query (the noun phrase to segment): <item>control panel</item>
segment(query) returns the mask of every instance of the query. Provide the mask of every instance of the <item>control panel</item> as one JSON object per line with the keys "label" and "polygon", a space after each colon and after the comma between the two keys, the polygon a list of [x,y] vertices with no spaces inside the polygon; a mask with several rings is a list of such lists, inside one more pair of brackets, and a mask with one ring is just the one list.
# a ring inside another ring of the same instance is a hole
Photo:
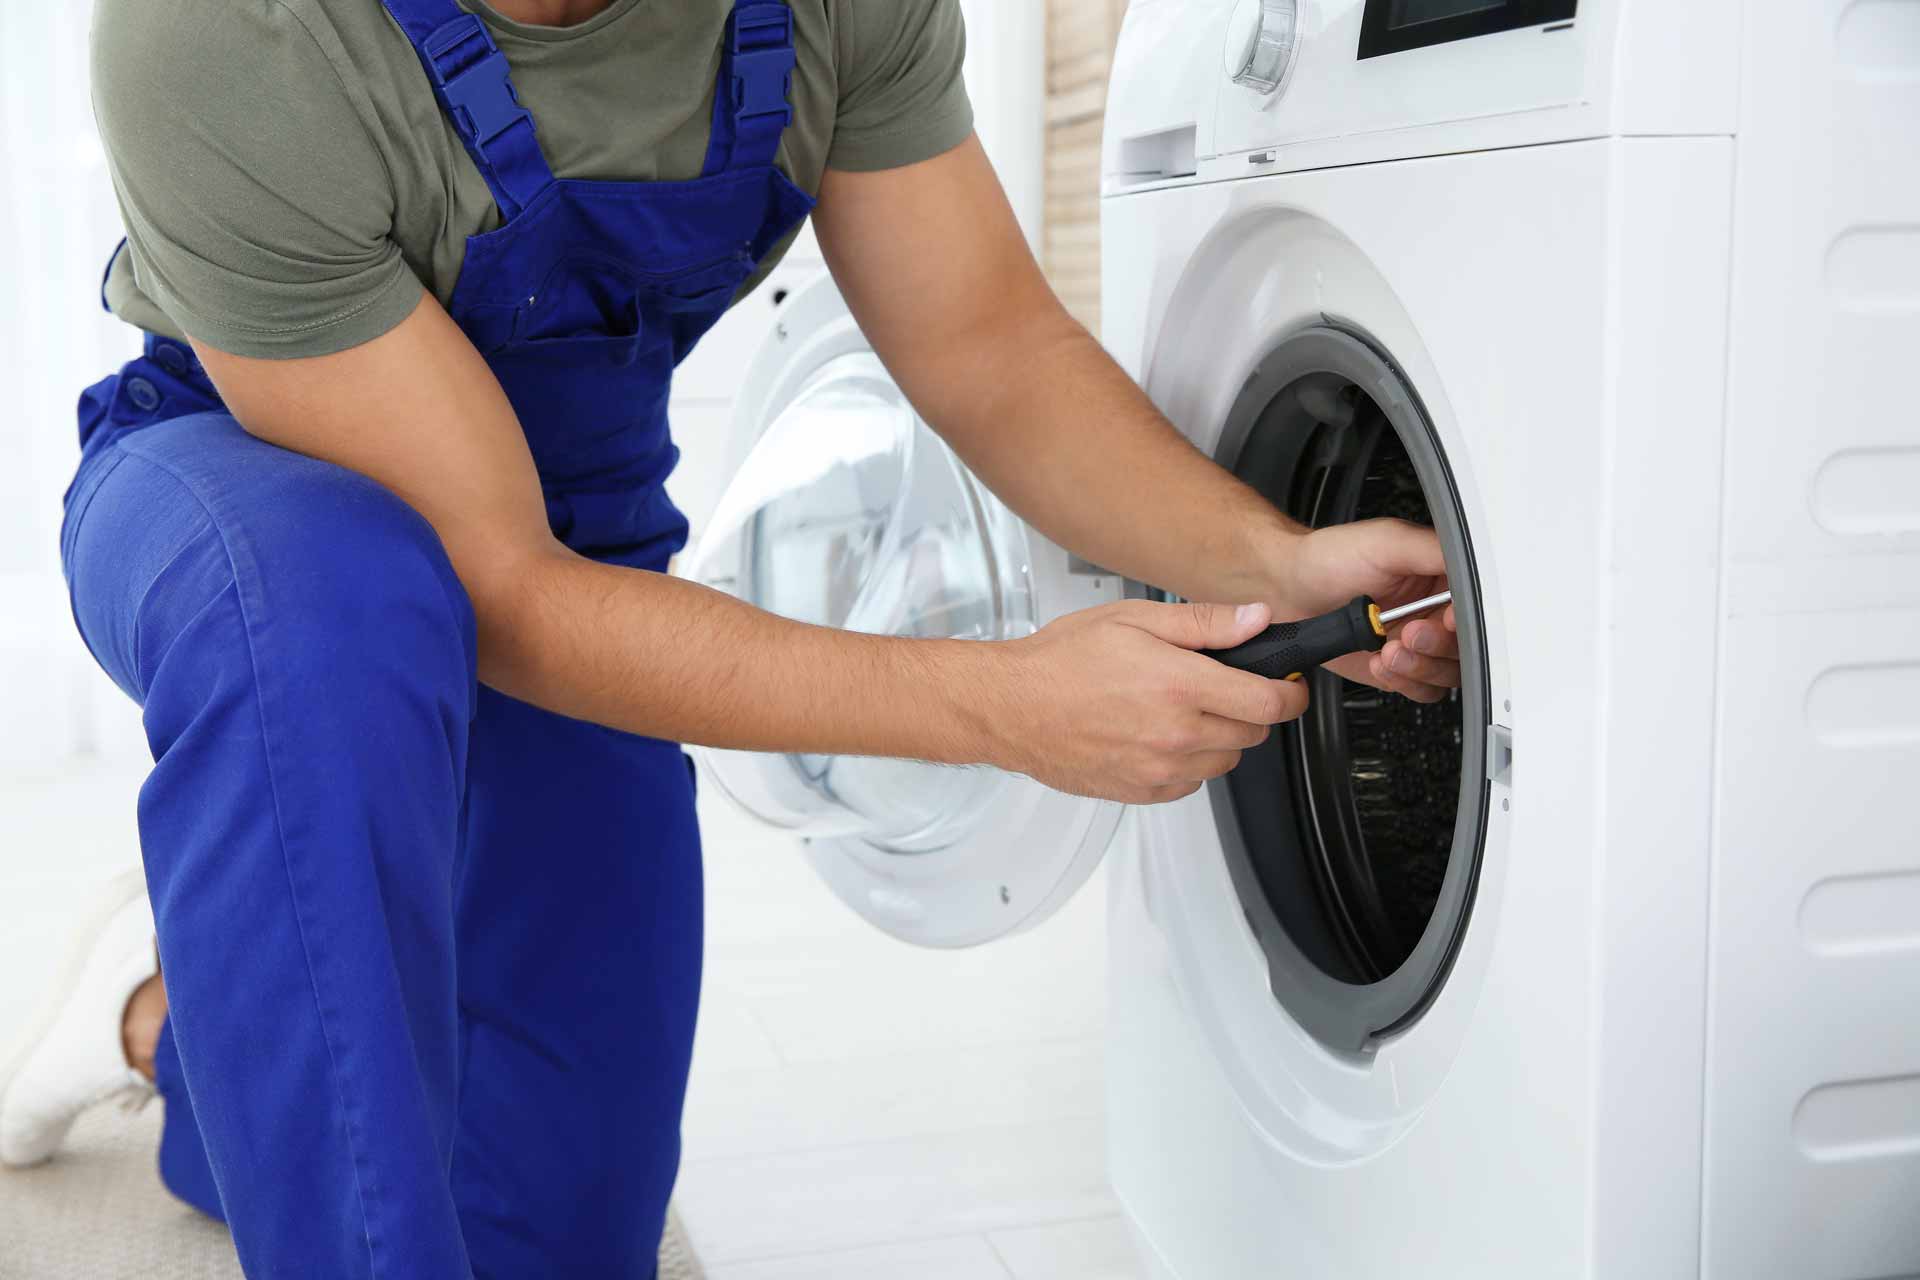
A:
{"label": "control panel", "polygon": [[1132,0],[1115,57],[1109,92],[1103,164],[1104,194],[1333,166],[1612,136],[1728,135],[1737,125],[1741,0],[1359,0]]}
{"label": "control panel", "polygon": [[[1222,84],[1217,94],[1217,153],[1222,155],[1561,109],[1581,103],[1586,96],[1590,28],[1575,20],[1500,28],[1497,24],[1573,7],[1570,0],[1243,0],[1224,16],[1222,44],[1229,65],[1246,57],[1253,64]],[[1280,41],[1287,42],[1284,70],[1274,71]],[[1266,34],[1247,38],[1249,25]]]}

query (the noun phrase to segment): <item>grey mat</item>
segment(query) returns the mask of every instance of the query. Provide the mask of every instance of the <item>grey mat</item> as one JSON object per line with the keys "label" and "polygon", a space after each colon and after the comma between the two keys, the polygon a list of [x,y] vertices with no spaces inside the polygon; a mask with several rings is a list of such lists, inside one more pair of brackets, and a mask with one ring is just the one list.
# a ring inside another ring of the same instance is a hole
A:
{"label": "grey mat", "polygon": [[162,1108],[157,1102],[132,1116],[112,1106],[97,1107],[81,1119],[56,1160],[28,1170],[0,1170],[0,1277],[11,1280],[240,1280],[242,1274],[226,1229],[170,1197],[159,1182],[154,1163]]}
{"label": "grey mat", "polygon": [[[110,1106],[97,1108],[82,1118],[56,1160],[29,1170],[0,1170],[0,1280],[241,1280],[242,1274],[225,1228],[172,1199],[159,1182],[154,1166],[162,1108],[157,1102],[134,1116]],[[662,1245],[660,1280],[701,1280],[703,1274],[675,1218]]]}

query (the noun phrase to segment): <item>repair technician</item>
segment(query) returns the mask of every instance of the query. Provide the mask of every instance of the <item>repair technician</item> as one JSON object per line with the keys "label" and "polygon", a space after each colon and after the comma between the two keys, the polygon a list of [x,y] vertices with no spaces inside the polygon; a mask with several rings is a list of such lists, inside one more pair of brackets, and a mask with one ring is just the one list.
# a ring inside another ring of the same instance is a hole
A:
{"label": "repair technician", "polygon": [[[701,861],[689,764],[678,744],[995,765],[1074,792],[1145,804],[1185,797],[1305,706],[1306,692],[1197,655],[1365,594],[1396,604],[1443,587],[1444,559],[1430,531],[1383,521],[1307,534],[1184,441],[1048,290],[972,129],[955,0],[135,0],[96,0],[92,91],[128,235],[104,282],[109,309],[146,333],[144,354],[86,393],[62,547],[79,629],[102,667],[142,708],[155,762],[138,818],[169,1011],[153,1057],[166,1110],[161,1172],[176,1195],[227,1222],[251,1277],[650,1277],[675,1170],[701,967]],[[1214,607],[1134,602],[1083,612],[1012,642],[920,641],[835,632],[784,620],[665,573],[689,529],[662,487],[677,458],[666,415],[673,370],[725,311],[764,277],[811,214],[830,269],[875,350],[923,416],[1012,509],[1080,556]],[[1458,684],[1457,647],[1442,618],[1336,669],[1416,699]]]}

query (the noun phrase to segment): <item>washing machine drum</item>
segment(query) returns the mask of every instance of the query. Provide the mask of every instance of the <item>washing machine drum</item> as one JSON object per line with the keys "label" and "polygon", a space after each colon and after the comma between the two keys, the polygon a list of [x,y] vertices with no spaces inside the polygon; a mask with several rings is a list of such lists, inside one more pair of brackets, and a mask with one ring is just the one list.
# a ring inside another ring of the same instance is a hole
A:
{"label": "washing machine drum", "polygon": [[1416,398],[1387,358],[1355,334],[1317,327],[1283,344],[1252,379],[1228,429],[1222,461],[1296,519],[1315,527],[1388,516],[1436,528],[1445,546],[1462,637],[1463,687],[1438,704],[1422,704],[1320,671],[1313,673],[1310,713],[1246,755],[1240,768],[1211,788],[1227,857],[1248,918],[1266,953],[1275,996],[1300,1023],[1334,1049],[1358,1053],[1412,1024],[1442,986],[1470,912],[1485,827],[1487,679],[1471,545],[1445,458]]}

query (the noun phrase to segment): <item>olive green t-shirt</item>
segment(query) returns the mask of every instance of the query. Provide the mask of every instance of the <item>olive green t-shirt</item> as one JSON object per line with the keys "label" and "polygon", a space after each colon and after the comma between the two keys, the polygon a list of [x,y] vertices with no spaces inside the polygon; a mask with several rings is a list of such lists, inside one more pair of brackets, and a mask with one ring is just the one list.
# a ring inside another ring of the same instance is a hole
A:
{"label": "olive green t-shirt", "polygon": [[[92,55],[95,108],[129,241],[110,268],[105,294],[113,313],[144,329],[250,357],[287,358],[327,354],[367,342],[399,324],[418,302],[422,286],[448,302],[461,269],[466,238],[499,225],[499,209],[436,101],[414,50],[378,0],[96,0]],[[620,182],[696,178],[705,158],[729,0],[617,0],[574,27],[533,27],[506,19],[481,0],[458,0],[489,24],[557,177]],[[913,164],[959,145],[973,128],[962,76],[965,36],[957,0],[792,0],[798,62],[779,167],[805,191],[817,193],[824,169],[873,170]],[[750,290],[786,250],[784,243],[746,288]]]}

